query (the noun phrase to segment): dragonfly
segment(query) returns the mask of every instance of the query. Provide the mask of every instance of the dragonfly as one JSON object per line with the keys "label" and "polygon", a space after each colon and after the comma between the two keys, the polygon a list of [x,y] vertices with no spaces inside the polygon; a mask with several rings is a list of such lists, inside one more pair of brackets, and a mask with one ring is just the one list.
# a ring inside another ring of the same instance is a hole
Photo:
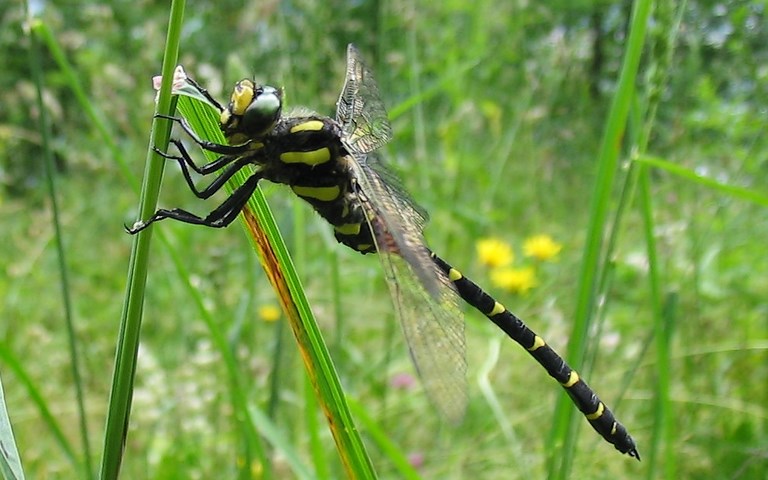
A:
{"label": "dragonfly", "polygon": [[[125,229],[133,235],[164,219],[217,228],[226,227],[236,219],[262,179],[287,186],[332,226],[336,240],[361,254],[377,254],[414,364],[430,400],[447,420],[457,421],[463,417],[468,401],[466,350],[463,315],[459,306],[462,300],[480,312],[523,348],[563,387],[595,431],[622,453],[640,459],[634,439],[585,381],[560,355],[518,317],[471,280],[429,249],[422,234],[429,218],[426,211],[415,202],[383,162],[378,150],[392,139],[392,129],[373,74],[354,45],[348,45],[346,74],[333,119],[305,109],[283,115],[283,90],[244,79],[235,84],[228,103],[224,106],[191,78],[183,80],[220,112],[220,127],[228,143],[220,144],[201,139],[182,117],[164,117],[176,123],[202,149],[220,155],[217,159],[199,166],[179,139],[171,139],[179,154],[158,153],[178,164],[191,191],[202,200],[218,192],[234,174],[248,167],[254,171],[230,196],[204,217],[179,208],[157,210],[151,217]],[[197,188],[191,171],[204,176],[219,173],[205,188]]]}

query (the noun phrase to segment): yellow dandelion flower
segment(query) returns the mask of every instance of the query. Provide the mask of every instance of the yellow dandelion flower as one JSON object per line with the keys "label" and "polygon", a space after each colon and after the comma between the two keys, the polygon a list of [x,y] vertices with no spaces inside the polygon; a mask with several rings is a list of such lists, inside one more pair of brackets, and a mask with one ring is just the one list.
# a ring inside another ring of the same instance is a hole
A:
{"label": "yellow dandelion flower", "polygon": [[514,255],[509,244],[497,238],[486,238],[477,242],[476,246],[477,254],[481,263],[492,268],[504,266],[513,262]]}
{"label": "yellow dandelion flower", "polygon": [[562,245],[556,242],[549,235],[536,235],[531,237],[530,237],[524,242],[523,249],[525,256],[532,257],[538,260],[545,261],[554,259],[562,249]]}
{"label": "yellow dandelion flower", "polygon": [[273,305],[264,305],[258,308],[258,315],[261,320],[267,322],[275,322],[280,318],[281,314],[280,309]]}
{"label": "yellow dandelion flower", "polygon": [[524,267],[522,268],[500,268],[492,271],[490,277],[493,284],[500,288],[506,289],[511,292],[525,295],[529,290],[537,285],[537,281],[534,269],[531,267]]}

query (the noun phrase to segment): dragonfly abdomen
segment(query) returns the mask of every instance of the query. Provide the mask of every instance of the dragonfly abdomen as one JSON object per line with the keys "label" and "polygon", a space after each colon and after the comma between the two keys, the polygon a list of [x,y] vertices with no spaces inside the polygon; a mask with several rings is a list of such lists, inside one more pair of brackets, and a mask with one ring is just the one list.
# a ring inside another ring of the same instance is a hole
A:
{"label": "dragonfly abdomen", "polygon": [[639,455],[634,441],[622,424],[616,420],[614,415],[580,376],[567,364],[565,360],[519,318],[494,299],[480,287],[432,252],[432,258],[436,264],[454,285],[460,297],[483,314],[500,328],[512,339],[525,348],[532,357],[563,387],[593,428],[619,451],[639,459]]}

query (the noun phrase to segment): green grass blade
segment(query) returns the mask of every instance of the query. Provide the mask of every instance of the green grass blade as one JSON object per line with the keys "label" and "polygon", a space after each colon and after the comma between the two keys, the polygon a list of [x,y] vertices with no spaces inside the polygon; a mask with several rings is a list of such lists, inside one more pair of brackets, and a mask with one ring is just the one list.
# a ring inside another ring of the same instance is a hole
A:
{"label": "green grass blade", "polygon": [[251,408],[249,414],[255,426],[264,437],[276,450],[282,454],[294,474],[300,479],[310,479],[318,477],[312,473],[301,459],[298,453],[281,431],[279,427],[266,415],[260,410],[255,408]]}
{"label": "green grass blade", "polygon": [[[317,415],[307,414],[305,420],[306,430],[309,437],[309,443],[310,453],[317,478],[332,478],[331,472],[328,460],[327,449],[324,445],[320,423]],[[312,412],[316,410],[317,406],[315,395],[314,387],[308,375],[304,375],[304,401],[308,412]]]}
{"label": "green grass blade", "polygon": [[8,414],[3,389],[2,380],[0,377],[0,473],[5,479],[12,480],[22,480],[25,478],[20,456],[18,451],[13,433],[10,419]]}
{"label": "green grass blade", "polygon": [[[375,471],[347,406],[345,396],[328,351],[303,290],[273,216],[260,189],[257,189],[241,216],[266,273],[276,292],[293,331],[310,379],[317,395],[317,399],[327,418],[342,462],[350,478],[376,478]],[[191,125],[202,137],[223,144],[224,139],[219,128],[216,115],[212,108],[202,102],[183,96],[179,98],[179,110]],[[241,171],[226,185],[230,192],[248,178],[249,173]]]}
{"label": "green grass blade", "polygon": [[675,163],[656,157],[644,155],[634,159],[635,162],[666,171],[672,174],[695,183],[702,185],[740,200],[751,202],[764,207],[768,207],[768,196],[758,191],[746,188],[723,183],[698,173],[695,171]]}
{"label": "green grass blade", "polygon": [[379,450],[390,460],[397,470],[397,478],[412,480],[417,480],[421,478],[418,472],[410,463],[407,457],[402,451],[391,439],[385,431],[368,413],[366,409],[358,401],[350,400],[350,406],[356,417],[365,428],[367,433],[375,443]]}
{"label": "green grass blade", "polygon": [[48,427],[60,448],[72,465],[73,469],[79,468],[79,463],[73,446],[65,434],[49,407],[42,392],[34,382],[23,366],[21,361],[8,349],[4,343],[0,342],[0,359],[13,373],[15,377],[26,389],[28,395],[39,411],[43,421]]}
{"label": "green grass blade", "polygon": [[[117,479],[127,435],[135,373],[147,270],[152,228],[135,237],[132,247],[126,295],[121,319],[112,385],[109,402],[100,475],[100,479]],[[147,152],[147,160],[140,201],[140,218],[147,218],[155,212],[164,162],[151,148],[156,145],[160,146],[167,145],[171,126],[167,120],[154,120]],[[171,93],[172,74],[177,62],[183,14],[185,4],[184,0],[174,0],[172,4],[166,44],[163,60],[163,82],[156,107],[156,113],[169,114],[172,108]]]}
{"label": "green grass blade", "polygon": [[105,120],[105,115],[91,100],[82,82],[81,77],[76,68],[71,64],[56,37],[44,23],[38,23],[35,27],[35,34],[46,47],[48,52],[57,65],[65,83],[77,101],[78,106],[91,123],[98,133],[100,138],[108,148],[112,159],[116,162],[124,178],[129,181],[132,187],[138,191],[139,186],[138,181],[125,158],[123,151],[115,140],[115,135],[110,130],[110,124]]}
{"label": "green grass blade", "polygon": [[38,113],[39,131],[41,135],[47,192],[51,206],[58,270],[60,276],[65,324],[66,328],[70,359],[70,365],[75,391],[75,398],[77,407],[79,431],[84,455],[84,463],[82,467],[84,478],[93,478],[94,474],[93,462],[88,431],[83,381],[80,371],[80,359],[72,309],[69,276],[60,217],[56,180],[56,174],[50,140],[51,134],[47,111],[43,100],[44,80],[40,56],[40,44],[42,33],[45,29],[42,22],[37,19],[30,19],[31,30],[30,41],[30,66],[36,87],[36,98]]}
{"label": "green grass blade", "polygon": [[653,310],[655,322],[655,336],[657,340],[656,384],[656,393],[654,401],[655,420],[648,461],[650,465],[649,474],[654,470],[659,449],[670,444],[663,442],[670,437],[671,417],[669,359],[669,343],[671,335],[664,326],[664,318],[662,310],[659,266],[653,217],[652,197],[649,176],[646,168],[642,167],[639,173],[640,201],[644,222],[644,230],[647,249],[649,271],[648,273],[651,297],[651,306]]}
{"label": "green grass blade", "polygon": [[[601,256],[604,233],[606,229],[611,195],[618,166],[619,151],[626,126],[632,99],[635,93],[635,84],[645,37],[645,33],[652,4],[651,0],[638,0],[633,7],[629,36],[616,93],[611,104],[599,150],[596,182],[590,205],[590,218],[579,278],[579,285],[573,331],[568,347],[567,358],[577,369],[584,360],[588,339],[588,334],[596,301],[596,287],[601,264]],[[564,395],[558,399],[549,441],[551,453],[547,478],[569,478],[574,453],[576,429],[573,420],[575,411]]]}

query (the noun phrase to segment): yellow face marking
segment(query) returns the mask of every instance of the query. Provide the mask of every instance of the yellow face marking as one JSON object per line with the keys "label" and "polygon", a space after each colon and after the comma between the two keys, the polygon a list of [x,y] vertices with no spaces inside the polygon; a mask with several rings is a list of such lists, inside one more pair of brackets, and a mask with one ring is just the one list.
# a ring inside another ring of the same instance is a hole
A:
{"label": "yellow face marking", "polygon": [[349,224],[345,224],[333,227],[339,233],[345,235],[356,235],[360,233],[361,227],[361,223],[353,223]]}
{"label": "yellow face marking", "polygon": [[577,372],[575,371],[571,371],[569,378],[565,383],[562,383],[563,387],[567,388],[571,387],[577,383],[579,383],[578,382],[580,378]]}
{"label": "yellow face marking", "polygon": [[462,274],[457,270],[453,268],[452,267],[449,271],[448,276],[449,280],[453,281],[454,282],[462,278]]}
{"label": "yellow face marking", "polygon": [[252,82],[244,80],[236,85],[231,97],[232,107],[232,113],[236,115],[243,115],[248,106],[254,101],[254,86]]}
{"label": "yellow face marking", "polygon": [[294,126],[290,129],[290,133],[295,133],[305,131],[318,131],[323,129],[324,123],[318,120],[312,120],[305,122],[301,123]]}
{"label": "yellow face marking", "polygon": [[[530,351],[534,351],[546,345],[546,344],[542,338],[535,334],[534,338],[534,342],[532,346],[527,349]],[[578,374],[576,374],[577,379],[578,381]],[[575,374],[577,372],[571,372]]]}
{"label": "yellow face marking", "polygon": [[331,155],[330,151],[326,146],[320,149],[306,152],[286,152],[280,155],[280,160],[285,163],[293,164],[297,163],[301,163],[312,166],[321,164],[327,162],[331,159]]}
{"label": "yellow face marking", "polygon": [[312,198],[323,201],[331,201],[339,197],[340,191],[339,186],[321,187],[291,186],[292,190],[299,196],[307,198]]}
{"label": "yellow face marking", "polygon": [[503,313],[506,309],[501,303],[497,302],[495,302],[493,308],[491,312],[486,315],[490,316],[494,316],[498,314]]}
{"label": "yellow face marking", "polygon": [[600,402],[595,412],[590,414],[585,415],[588,420],[595,420],[601,417],[604,411],[604,403]]}

